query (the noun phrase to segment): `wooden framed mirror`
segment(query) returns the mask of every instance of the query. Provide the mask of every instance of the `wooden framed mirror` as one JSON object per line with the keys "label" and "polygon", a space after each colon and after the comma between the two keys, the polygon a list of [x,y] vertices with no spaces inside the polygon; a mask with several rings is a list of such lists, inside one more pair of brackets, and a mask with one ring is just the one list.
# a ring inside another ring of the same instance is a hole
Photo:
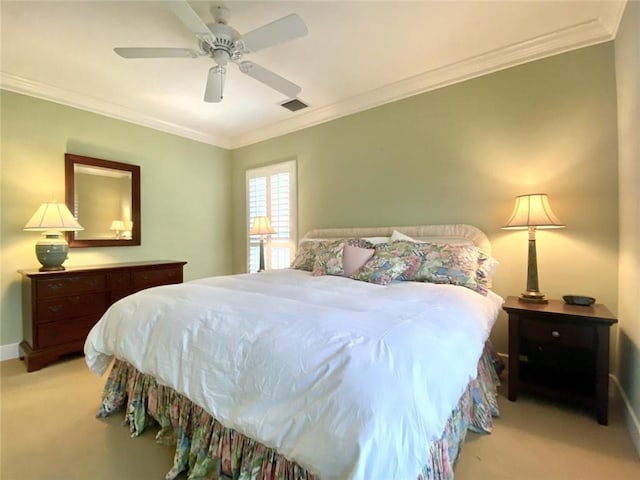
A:
{"label": "wooden framed mirror", "polygon": [[67,240],[70,247],[135,246],[141,244],[140,172],[140,166],[72,154],[65,154],[65,200],[69,209],[84,228],[81,232],[67,232]]}

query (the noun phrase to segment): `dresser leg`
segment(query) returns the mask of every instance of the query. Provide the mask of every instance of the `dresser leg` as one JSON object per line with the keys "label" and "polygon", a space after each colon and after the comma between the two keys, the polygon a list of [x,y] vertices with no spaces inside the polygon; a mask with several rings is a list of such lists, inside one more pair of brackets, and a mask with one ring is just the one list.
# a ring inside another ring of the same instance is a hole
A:
{"label": "dresser leg", "polygon": [[24,341],[20,344],[19,348],[26,366],[27,372],[31,372],[39,370],[48,365],[58,360],[63,356],[82,352],[84,341],[79,341],[54,347],[39,349],[34,349],[28,342]]}

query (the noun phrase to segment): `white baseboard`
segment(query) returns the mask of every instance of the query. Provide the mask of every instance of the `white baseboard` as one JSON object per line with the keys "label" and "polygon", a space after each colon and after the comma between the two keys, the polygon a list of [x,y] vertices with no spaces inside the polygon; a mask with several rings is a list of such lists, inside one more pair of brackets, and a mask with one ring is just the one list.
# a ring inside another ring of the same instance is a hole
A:
{"label": "white baseboard", "polygon": [[0,361],[14,359],[19,357],[19,343],[13,343],[15,344],[0,345]]}
{"label": "white baseboard", "polygon": [[621,397],[625,405],[625,415],[627,430],[629,431],[631,438],[639,457],[640,457],[640,422],[632,407],[629,399],[620,384],[616,376],[610,374],[610,377],[616,386]]}

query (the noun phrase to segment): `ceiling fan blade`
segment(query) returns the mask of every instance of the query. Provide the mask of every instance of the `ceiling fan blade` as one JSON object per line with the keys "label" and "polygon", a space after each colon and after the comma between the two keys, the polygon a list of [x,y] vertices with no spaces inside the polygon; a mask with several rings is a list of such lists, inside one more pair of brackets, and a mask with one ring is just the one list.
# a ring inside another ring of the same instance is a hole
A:
{"label": "ceiling fan blade", "polygon": [[217,103],[221,102],[223,95],[224,84],[226,71],[225,67],[217,65],[219,66],[213,67],[209,70],[204,97],[204,102]]}
{"label": "ceiling fan blade", "polygon": [[181,48],[114,48],[115,53],[124,58],[196,58],[205,54],[194,49]]}
{"label": "ceiling fan blade", "polygon": [[263,26],[253,30],[243,35],[241,41],[244,47],[251,52],[253,52],[281,43],[295,39],[306,35],[308,30],[303,20],[296,14],[291,14]]}
{"label": "ceiling fan blade", "polygon": [[277,91],[290,98],[294,98],[300,93],[301,89],[299,86],[263,67],[250,61],[243,61],[239,63],[240,71],[272,88]]}
{"label": "ceiling fan blade", "polygon": [[173,1],[168,3],[168,5],[171,10],[187,27],[191,32],[195,34],[197,38],[209,44],[214,47],[215,37],[204,22],[186,1],[177,2]]}

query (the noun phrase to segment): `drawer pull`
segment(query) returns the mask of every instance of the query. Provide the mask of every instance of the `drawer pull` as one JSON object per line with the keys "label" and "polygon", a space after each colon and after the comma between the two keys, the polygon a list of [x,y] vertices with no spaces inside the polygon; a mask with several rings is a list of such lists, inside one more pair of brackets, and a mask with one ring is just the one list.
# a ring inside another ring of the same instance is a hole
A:
{"label": "drawer pull", "polygon": [[54,305],[50,305],[48,308],[50,311],[56,313],[62,310],[63,306],[61,304],[58,304]]}
{"label": "drawer pull", "polygon": [[560,333],[556,330],[553,330],[551,333],[551,334],[554,338],[558,338],[560,337]]}
{"label": "drawer pull", "polygon": [[52,291],[56,292],[60,289],[64,287],[64,284],[61,282],[57,283],[51,283],[47,284],[47,288]]}

